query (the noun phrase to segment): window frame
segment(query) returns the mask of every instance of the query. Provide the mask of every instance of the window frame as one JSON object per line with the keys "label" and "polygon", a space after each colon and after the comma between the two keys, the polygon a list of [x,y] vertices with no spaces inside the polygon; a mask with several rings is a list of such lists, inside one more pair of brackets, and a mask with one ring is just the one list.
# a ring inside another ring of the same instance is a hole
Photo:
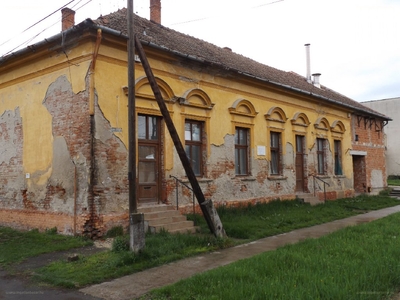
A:
{"label": "window frame", "polygon": [[[270,175],[278,176],[282,175],[282,133],[280,132],[274,131],[270,131],[270,153],[271,157],[270,166]],[[276,167],[273,166],[275,166],[274,161],[274,157],[276,157]],[[274,145],[274,141],[277,142],[277,145]],[[274,138],[272,137],[276,137],[276,141]]]}
{"label": "window frame", "polygon": [[342,145],[341,140],[334,140],[334,174],[338,176],[343,175],[342,160]]}
{"label": "window frame", "polygon": [[[235,137],[234,135],[235,141],[235,150],[234,148],[235,154],[235,175],[238,176],[246,176],[250,175],[250,153],[249,149],[250,143],[250,129],[245,127],[235,127]],[[242,133],[245,135],[245,136],[244,140],[239,138],[241,132]],[[241,157],[242,151],[246,154],[243,156],[245,160],[243,163]],[[241,143],[240,144],[241,140],[245,141],[245,143]],[[244,166],[245,170],[241,170]]]}
{"label": "window frame", "polygon": [[[185,127],[184,131],[185,135],[185,151],[190,161],[191,166],[194,172],[197,177],[204,176],[204,161],[203,157],[204,147],[204,129],[205,123],[204,121],[200,121],[189,119],[185,119]],[[198,160],[198,164],[197,168],[194,168],[192,159],[193,155],[193,149],[198,146],[199,155]],[[193,140],[193,125],[196,124],[200,130],[199,137],[199,141]],[[186,126],[188,123],[190,126],[190,139],[187,139],[186,130]],[[188,155],[187,148],[188,146],[190,150]]]}
{"label": "window frame", "polygon": [[317,138],[317,142],[316,140],[317,146],[317,171],[318,175],[326,175],[326,146],[327,140],[323,138]]}

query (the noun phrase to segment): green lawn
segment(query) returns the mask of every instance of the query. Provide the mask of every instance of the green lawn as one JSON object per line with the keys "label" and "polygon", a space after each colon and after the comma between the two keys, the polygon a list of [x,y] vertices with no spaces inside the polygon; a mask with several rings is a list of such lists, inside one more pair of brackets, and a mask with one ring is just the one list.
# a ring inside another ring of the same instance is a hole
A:
{"label": "green lawn", "polygon": [[[167,232],[146,236],[146,246],[143,252],[135,254],[114,245],[114,250],[120,251],[108,251],[84,257],[75,262],[69,262],[63,261],[55,262],[35,271],[36,279],[58,286],[69,287],[80,287],[119,277],[190,256],[223,248],[265,237],[291,231],[295,229],[323,223],[368,211],[400,204],[398,201],[383,194],[379,196],[370,196],[362,195],[358,197],[331,201],[321,205],[313,206],[295,201],[276,201],[266,204],[236,208],[218,208],[219,214],[229,238],[225,239],[218,239],[211,235],[203,219],[197,219],[201,228],[199,233],[192,235],[183,234],[177,235],[172,235]],[[17,262],[27,257],[42,253],[77,247],[88,242],[81,239],[50,234],[45,234],[35,231],[6,234],[10,229],[0,227],[0,264],[8,264]],[[120,243],[126,236],[115,239]],[[46,243],[52,244],[56,248],[48,247]],[[42,240],[50,239],[48,243]],[[25,242],[26,238],[30,242]],[[74,245],[69,243],[79,243]]]}
{"label": "green lawn", "polygon": [[397,292],[400,285],[400,215],[399,213],[374,222],[344,229],[319,239],[309,239],[294,245],[290,245],[266,253],[197,275],[189,279],[181,281],[176,284],[157,290],[141,298],[144,299],[296,299],[388,299],[393,293]]}

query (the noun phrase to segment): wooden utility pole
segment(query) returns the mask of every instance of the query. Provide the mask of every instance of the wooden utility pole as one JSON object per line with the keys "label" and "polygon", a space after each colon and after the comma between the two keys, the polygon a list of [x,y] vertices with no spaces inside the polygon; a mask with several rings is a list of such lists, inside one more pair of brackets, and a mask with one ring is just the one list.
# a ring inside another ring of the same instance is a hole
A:
{"label": "wooden utility pole", "polygon": [[201,209],[211,232],[217,237],[225,237],[226,234],[217,212],[212,203],[211,199],[206,200],[199,184],[190,163],[186,153],[172,120],[162,96],[158,85],[156,81],[140,41],[136,35],[135,38],[136,49],[153,92],[171,137],[191,185],[194,193],[199,203]]}
{"label": "wooden utility pole", "polygon": [[144,218],[143,214],[137,214],[137,184],[136,179],[137,175],[136,168],[137,155],[136,146],[137,146],[136,139],[136,120],[135,97],[135,70],[134,66],[135,62],[134,58],[135,54],[134,25],[133,4],[133,0],[128,0],[127,7],[128,40],[128,101],[128,133],[129,137],[128,146],[129,155],[128,162],[129,197],[129,217],[130,239],[130,250],[136,252],[145,247]]}

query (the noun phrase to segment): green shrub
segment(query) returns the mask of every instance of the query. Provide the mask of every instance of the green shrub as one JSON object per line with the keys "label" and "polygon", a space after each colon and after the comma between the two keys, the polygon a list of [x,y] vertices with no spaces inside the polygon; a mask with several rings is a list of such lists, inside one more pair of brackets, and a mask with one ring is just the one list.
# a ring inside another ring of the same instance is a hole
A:
{"label": "green shrub", "polygon": [[45,232],[46,234],[51,235],[56,235],[58,233],[57,228],[58,227],[52,227],[54,228],[46,229]]}
{"label": "green shrub", "polygon": [[129,236],[127,235],[123,236],[116,236],[112,244],[112,251],[115,252],[121,252],[128,251],[129,249]]}
{"label": "green shrub", "polygon": [[124,230],[122,226],[116,226],[114,227],[113,227],[109,230],[107,231],[106,236],[106,237],[113,238],[115,237],[124,235]]}

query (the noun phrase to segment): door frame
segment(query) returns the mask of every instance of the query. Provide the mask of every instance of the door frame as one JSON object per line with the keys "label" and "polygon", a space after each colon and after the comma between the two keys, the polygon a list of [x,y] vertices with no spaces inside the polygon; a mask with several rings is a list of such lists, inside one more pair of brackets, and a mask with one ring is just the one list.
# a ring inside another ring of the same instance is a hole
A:
{"label": "door frame", "polygon": [[[149,130],[147,122],[149,117],[156,118],[157,120],[156,128],[157,134],[157,139],[148,139],[150,138],[143,139],[139,138],[139,134],[137,139],[138,143],[138,158],[137,164],[138,172],[137,180],[138,194],[137,198],[138,206],[149,204],[161,204],[162,186],[162,180],[163,176],[162,169],[162,147],[163,143],[162,141],[163,137],[161,124],[162,120],[161,116],[144,114],[140,114],[138,115],[146,117],[146,137],[148,137]],[[140,167],[139,151],[141,146],[147,146],[152,147],[152,146],[156,147],[156,157],[155,162],[156,166],[155,175],[156,190],[155,201],[147,201],[141,200],[140,196],[141,192],[140,188],[144,185],[140,183],[140,174],[139,165]]]}

